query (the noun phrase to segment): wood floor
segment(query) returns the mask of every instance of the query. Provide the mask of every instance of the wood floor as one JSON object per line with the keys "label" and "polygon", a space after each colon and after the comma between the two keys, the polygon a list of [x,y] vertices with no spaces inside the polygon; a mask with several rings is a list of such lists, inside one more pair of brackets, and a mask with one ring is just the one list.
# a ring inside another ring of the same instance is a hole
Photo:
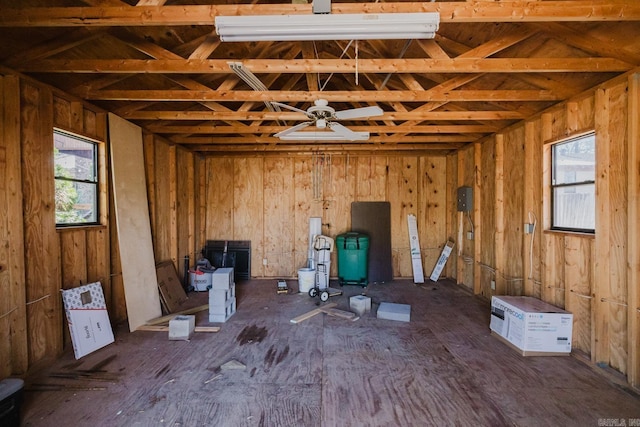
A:
{"label": "wood floor", "polygon": [[[405,426],[481,425],[486,426],[590,426],[623,419],[627,426],[640,421],[640,397],[574,357],[522,357],[489,334],[489,303],[446,281],[418,288],[410,280],[370,285],[366,290],[373,303],[372,311],[355,322],[321,314],[295,325],[289,320],[314,308],[319,301],[303,294],[277,295],[275,280],[253,280],[237,284],[237,312],[215,333],[196,333],[191,341],[169,341],[167,332],[128,332],[125,327],[115,328],[116,342],[76,362],[70,349],[54,363],[27,378],[22,413],[24,426]],[[374,314],[380,301],[411,304],[411,323],[377,319]],[[330,298],[341,309],[348,310],[348,297],[363,292],[358,286],[344,286],[344,295]],[[242,363],[247,369],[224,369],[220,366],[232,360]],[[189,295],[194,306],[207,302],[205,293]],[[198,315],[197,325],[209,325],[206,311]],[[290,288],[298,289],[296,281],[289,280]]]}

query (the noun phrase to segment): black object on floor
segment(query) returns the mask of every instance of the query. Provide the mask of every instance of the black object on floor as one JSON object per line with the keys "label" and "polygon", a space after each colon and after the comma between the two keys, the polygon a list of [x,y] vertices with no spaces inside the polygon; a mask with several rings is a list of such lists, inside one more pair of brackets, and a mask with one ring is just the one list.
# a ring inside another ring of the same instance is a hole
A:
{"label": "black object on floor", "polygon": [[389,202],[352,202],[351,209],[351,227],[352,231],[368,235],[370,239],[369,246],[368,273],[368,283],[375,283],[390,282],[393,278],[391,235],[391,207]]}

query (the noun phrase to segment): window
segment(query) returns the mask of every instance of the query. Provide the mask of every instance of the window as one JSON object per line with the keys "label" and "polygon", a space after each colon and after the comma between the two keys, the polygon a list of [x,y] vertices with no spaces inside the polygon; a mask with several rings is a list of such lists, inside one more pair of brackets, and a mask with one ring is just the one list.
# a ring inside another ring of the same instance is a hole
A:
{"label": "window", "polygon": [[560,230],[595,233],[595,135],[591,133],[553,144],[551,152],[552,170],[551,182],[552,214],[551,229]]}
{"label": "window", "polygon": [[98,144],[91,140],[58,130],[54,130],[55,205],[57,226],[84,225],[93,225],[98,224],[98,198],[99,194],[98,177]]}

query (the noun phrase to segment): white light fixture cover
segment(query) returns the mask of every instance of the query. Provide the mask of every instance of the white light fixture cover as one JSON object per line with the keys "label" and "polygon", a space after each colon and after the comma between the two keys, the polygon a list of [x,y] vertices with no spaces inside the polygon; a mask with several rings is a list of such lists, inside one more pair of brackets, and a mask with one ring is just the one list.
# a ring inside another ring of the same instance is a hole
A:
{"label": "white light fixture cover", "polygon": [[356,140],[361,141],[369,139],[369,132],[353,132],[353,138],[348,138],[335,132],[327,131],[295,131],[278,137],[282,140],[305,141],[354,141]]}
{"label": "white light fixture cover", "polygon": [[378,39],[428,39],[434,37],[439,25],[439,13],[386,13],[384,14],[319,14],[305,15],[215,16],[215,23],[216,31],[222,41],[228,42],[257,41],[293,41],[316,40],[355,40]]}

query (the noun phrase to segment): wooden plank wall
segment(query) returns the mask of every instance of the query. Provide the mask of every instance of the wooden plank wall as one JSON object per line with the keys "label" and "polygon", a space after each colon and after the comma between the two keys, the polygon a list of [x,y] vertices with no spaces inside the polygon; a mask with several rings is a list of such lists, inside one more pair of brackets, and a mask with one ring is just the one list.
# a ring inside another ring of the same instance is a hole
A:
{"label": "wooden plank wall", "polygon": [[474,258],[475,248],[474,240],[469,238],[468,233],[475,229],[473,214],[473,210],[469,212],[457,212],[457,188],[462,187],[470,187],[474,189],[476,168],[475,161],[475,145],[470,146],[458,152],[457,182],[456,195],[456,206],[457,234],[456,238],[457,250],[457,279],[458,283],[474,288],[474,266],[475,262]]}
{"label": "wooden plank wall", "polygon": [[196,163],[194,154],[182,148],[174,146],[162,138],[148,133],[143,133],[143,139],[145,159],[145,169],[154,252],[156,263],[171,260],[176,268],[179,279],[183,280],[185,273],[185,257],[189,256],[189,263],[192,267],[200,255],[201,246],[196,245],[196,221],[203,195],[196,185]]}
{"label": "wooden plank wall", "polygon": [[[108,223],[106,192],[101,202],[104,209],[100,216],[105,226],[56,230],[55,223],[53,165],[53,127],[101,140],[106,136],[103,114],[44,86],[12,76],[4,76],[2,80],[2,132],[0,148],[3,175],[0,196],[7,207],[0,217],[2,227],[0,257],[0,282],[3,297],[0,306],[0,329],[4,337],[0,341],[0,353],[2,357],[0,376],[23,373],[34,363],[59,355],[64,345],[63,309],[59,289],[101,280],[108,302],[111,298],[110,275],[110,241]],[[100,161],[106,164],[105,151],[102,145]]]}
{"label": "wooden plank wall", "polygon": [[[470,149],[461,150],[457,154],[458,173],[457,185],[469,185],[469,170],[480,169],[482,177],[480,227],[491,232],[482,234],[480,251],[475,253],[482,268],[469,277],[466,269],[459,266],[456,272],[458,280],[487,298],[495,294],[530,295],[567,309],[574,314],[573,349],[595,364],[608,366],[628,376],[629,382],[637,387],[640,383],[640,347],[638,260],[637,202],[640,190],[637,184],[640,167],[637,151],[638,138],[637,75],[610,81],[593,90],[512,127],[482,142],[480,156],[476,156],[475,165],[470,164]],[[549,226],[550,147],[552,142],[591,130],[596,132],[596,235],[547,231]],[[523,224],[536,222],[534,235],[525,234]],[[458,220],[456,234],[467,231],[467,223]],[[463,259],[472,252],[463,244]],[[496,280],[496,291],[490,288],[491,279]]]}
{"label": "wooden plank wall", "polygon": [[[198,169],[205,177],[206,210],[205,217],[206,239],[252,240],[252,262],[251,275],[255,277],[296,277],[298,269],[306,265],[307,256],[308,222],[310,217],[322,217],[323,233],[334,238],[350,229],[352,201],[390,201],[392,212],[392,245],[394,277],[412,277],[407,222],[407,214],[417,214],[425,273],[429,275],[447,238],[447,158],[441,155],[405,157],[399,156],[366,156],[329,155],[321,156],[264,157],[260,158],[210,157],[202,160]],[[314,199],[314,178],[322,181],[316,190],[321,189],[319,199]],[[332,276],[337,274],[336,252],[333,253],[331,267]]]}
{"label": "wooden plank wall", "polygon": [[28,344],[24,252],[24,236],[21,176],[20,119],[20,93],[19,80],[14,76],[0,76],[0,159],[0,203],[3,207],[0,211],[0,296],[0,368],[0,379],[13,374],[23,374],[28,367]]}

